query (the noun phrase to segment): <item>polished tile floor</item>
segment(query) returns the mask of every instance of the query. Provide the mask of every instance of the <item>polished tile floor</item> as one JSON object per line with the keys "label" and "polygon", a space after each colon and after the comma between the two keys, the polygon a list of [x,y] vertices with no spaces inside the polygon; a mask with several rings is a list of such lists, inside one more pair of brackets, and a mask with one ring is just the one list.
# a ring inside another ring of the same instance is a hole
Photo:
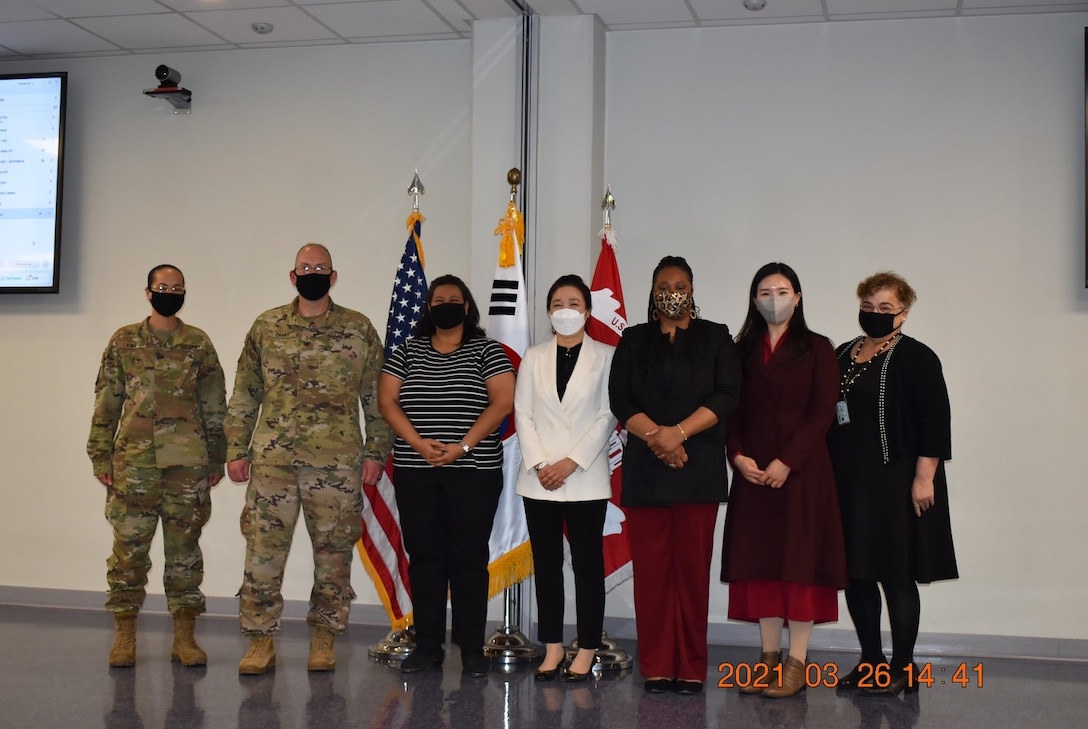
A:
{"label": "polished tile floor", "polygon": [[[233,619],[203,618],[196,634],[211,659],[207,668],[184,668],[169,661],[171,635],[169,618],[157,614],[140,616],[137,667],[110,670],[105,659],[112,641],[112,620],[102,612],[0,606],[0,729],[63,728],[294,728],[483,728],[690,729],[698,727],[864,727],[895,729],[901,727],[1079,727],[1088,724],[1088,664],[983,659],[981,687],[974,658],[931,660],[934,685],[908,697],[859,697],[819,686],[784,701],[742,695],[714,684],[727,678],[725,665],[752,661],[751,649],[712,645],[708,691],[696,697],[644,694],[638,672],[604,676],[590,685],[536,684],[530,666],[494,671],[485,679],[461,678],[458,652],[450,652],[443,670],[403,676],[396,669],[370,660],[367,649],[387,632],[377,627],[355,626],[337,644],[338,670],[318,675],[305,671],[309,629],[302,623],[289,623],[277,640],[277,668],[265,677],[239,677],[235,668],[247,644]],[[854,656],[828,653],[811,655],[809,660],[851,667]],[[961,663],[965,663],[967,687],[951,681]]]}

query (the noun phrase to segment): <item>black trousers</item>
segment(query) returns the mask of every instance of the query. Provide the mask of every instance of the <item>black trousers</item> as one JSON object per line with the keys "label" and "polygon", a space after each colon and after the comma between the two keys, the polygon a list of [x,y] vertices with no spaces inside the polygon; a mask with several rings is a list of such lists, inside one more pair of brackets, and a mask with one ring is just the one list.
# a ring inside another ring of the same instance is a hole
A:
{"label": "black trousers", "polygon": [[577,639],[580,648],[600,648],[605,603],[603,537],[607,500],[564,502],[523,498],[524,506],[534,561],[538,615],[538,640],[545,643],[563,642],[564,583],[563,574],[563,545],[564,523],[570,548],[575,581]]}
{"label": "black trousers", "polygon": [[503,484],[502,470],[440,468],[394,468],[395,490],[405,548],[409,556],[409,574],[417,647],[433,650],[445,644],[447,589],[452,609],[452,642],[467,650],[482,650],[485,639],[489,578],[489,539]]}

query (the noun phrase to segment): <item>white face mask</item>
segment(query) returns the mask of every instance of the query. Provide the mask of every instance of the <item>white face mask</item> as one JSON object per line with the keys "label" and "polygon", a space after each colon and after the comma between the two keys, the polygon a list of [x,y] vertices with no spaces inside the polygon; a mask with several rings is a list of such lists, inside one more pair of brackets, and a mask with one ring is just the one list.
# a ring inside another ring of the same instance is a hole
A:
{"label": "white face mask", "polygon": [[761,297],[756,299],[756,307],[767,323],[772,324],[779,324],[787,321],[791,318],[797,302],[794,296],[771,296],[769,297]]}
{"label": "white face mask", "polygon": [[585,313],[573,309],[565,308],[553,311],[550,315],[551,326],[558,335],[569,336],[576,334],[584,328],[586,321]]}

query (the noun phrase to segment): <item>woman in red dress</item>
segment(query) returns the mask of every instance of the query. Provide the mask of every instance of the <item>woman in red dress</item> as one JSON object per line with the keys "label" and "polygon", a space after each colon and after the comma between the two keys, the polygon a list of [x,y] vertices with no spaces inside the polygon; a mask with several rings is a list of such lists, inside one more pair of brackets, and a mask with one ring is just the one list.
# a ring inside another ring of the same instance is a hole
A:
{"label": "woman in red dress", "polygon": [[[721,579],[729,584],[729,619],[759,623],[762,649],[761,662],[773,670],[752,674],[766,679],[740,688],[744,692],[779,698],[792,695],[804,688],[807,651],[813,625],[838,619],[837,590],[847,585],[845,552],[835,483],[825,439],[834,418],[840,377],[832,345],[826,338],[810,331],[805,323],[800,282],[793,269],[782,263],[769,263],[758,270],[751,283],[748,315],[737,337],[743,375],[739,406],[727,421],[727,453],[735,473],[726,519]],[[780,669],[783,626],[789,629],[788,657]]]}

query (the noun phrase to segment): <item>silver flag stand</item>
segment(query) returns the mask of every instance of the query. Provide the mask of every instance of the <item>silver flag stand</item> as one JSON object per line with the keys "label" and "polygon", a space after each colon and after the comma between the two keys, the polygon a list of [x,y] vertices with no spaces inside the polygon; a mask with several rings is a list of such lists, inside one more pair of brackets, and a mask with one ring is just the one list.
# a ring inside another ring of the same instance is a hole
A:
{"label": "silver flag stand", "polygon": [[[368,653],[370,657],[384,663],[398,663],[412,653],[416,647],[414,629],[412,625],[408,625],[405,629],[393,630],[382,640],[368,648]],[[415,170],[414,177],[407,190],[407,194],[413,198],[413,212],[419,213],[419,197],[425,193],[425,188],[419,177],[418,170]]]}
{"label": "silver flag stand", "polygon": [[[596,653],[592,670],[596,672],[615,671],[624,671],[633,667],[633,659],[621,646],[612,639],[608,637],[607,632],[602,631],[601,644]],[[617,206],[609,184],[606,188],[606,192],[600,206],[603,212],[603,226],[605,230],[611,230],[611,213]],[[580,647],[576,638],[565,649],[569,661],[574,661]]]}
{"label": "silver flag stand", "polygon": [[483,647],[483,653],[490,661],[505,664],[514,664],[532,661],[543,654],[542,647],[531,642],[520,630],[517,617],[521,601],[522,585],[519,583],[504,589],[504,604],[503,625],[488,638]]}
{"label": "silver flag stand", "polygon": [[[601,646],[597,649],[593,665],[591,670],[595,672],[620,671],[631,669],[633,665],[633,659],[621,646],[612,639],[608,637],[607,632],[602,631]],[[565,649],[568,661],[573,662],[580,648],[576,638]]]}
{"label": "silver flag stand", "polygon": [[413,626],[409,626],[404,629],[391,631],[384,639],[368,648],[368,653],[370,657],[382,663],[398,663],[412,653],[416,647],[414,630]]}

